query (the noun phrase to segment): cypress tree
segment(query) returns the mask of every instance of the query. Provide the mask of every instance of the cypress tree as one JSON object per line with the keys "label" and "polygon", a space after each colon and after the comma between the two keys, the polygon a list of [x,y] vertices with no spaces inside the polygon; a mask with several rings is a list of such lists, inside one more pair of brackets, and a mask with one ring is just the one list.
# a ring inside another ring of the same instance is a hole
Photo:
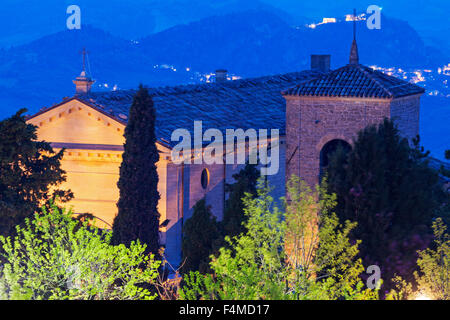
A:
{"label": "cypress tree", "polygon": [[126,140],[124,147],[123,159],[120,169],[120,177],[118,183],[118,187],[120,191],[120,197],[117,205],[119,214],[114,219],[112,243],[129,246],[131,242],[139,239],[141,243],[147,244],[147,251],[159,256],[159,221],[160,215],[157,210],[157,206],[160,196],[157,189],[158,183],[158,177],[156,164],[159,159],[159,154],[156,146],[155,123],[155,111],[152,98],[147,89],[141,85],[134,97],[124,135]]}
{"label": "cypress tree", "polygon": [[37,141],[36,126],[26,123],[24,115],[27,109],[21,109],[13,116],[0,122],[0,234],[7,236],[14,232],[15,226],[23,222],[25,218],[39,211],[40,207],[46,205],[57,196],[63,202],[70,200],[73,196],[72,192],[55,189],[58,185],[66,180],[65,171],[61,169],[61,160],[63,156],[64,148],[55,154],[50,144],[44,141]]}
{"label": "cypress tree", "polygon": [[380,126],[370,126],[359,133],[352,150],[348,153],[338,150],[331,157],[330,164],[327,171],[329,192],[337,194],[338,203],[336,211],[341,221],[350,220],[358,223],[353,235],[355,239],[361,239],[360,254],[366,267],[370,265],[380,266],[386,286],[390,286],[389,280],[396,274],[410,280],[416,265],[417,251],[425,248],[431,239],[430,224],[438,208],[442,193],[438,183],[438,174],[428,166],[427,155],[419,145],[419,138],[415,139],[411,147],[406,139],[401,138],[397,129],[392,121],[386,119]]}

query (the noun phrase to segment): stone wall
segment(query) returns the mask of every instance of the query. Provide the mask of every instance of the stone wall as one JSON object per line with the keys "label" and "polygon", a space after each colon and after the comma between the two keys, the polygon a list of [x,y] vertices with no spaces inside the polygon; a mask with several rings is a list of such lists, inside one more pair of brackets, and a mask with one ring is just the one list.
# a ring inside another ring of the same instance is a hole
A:
{"label": "stone wall", "polygon": [[[184,166],[180,165],[176,165],[170,162],[167,166],[166,185],[165,189],[162,188],[162,182],[159,183],[158,190],[161,195],[165,194],[166,202],[166,219],[170,220],[168,226],[161,229],[161,243],[165,245],[165,254],[168,261],[174,266],[178,266],[181,261],[181,240],[183,216],[183,195],[182,191],[183,185],[183,178]],[[163,217],[161,217],[160,223],[164,222]]]}
{"label": "stone wall", "polygon": [[[189,219],[193,213],[193,208],[198,201],[204,198],[206,199],[206,204],[211,207],[211,212],[216,216],[218,220],[222,220],[224,200],[224,173],[225,175],[224,165],[220,164],[214,164],[210,165],[202,164],[192,164],[190,165],[185,165],[184,176],[184,181],[185,185],[184,192],[184,220]],[[205,190],[201,183],[201,174],[204,169],[209,170],[209,183]]]}
{"label": "stone wall", "polygon": [[319,180],[320,162],[320,151],[327,142],[337,139],[346,141],[351,144],[358,131],[371,124],[380,123],[386,117],[390,118],[390,100],[381,99],[340,98],[318,97],[309,97],[285,96],[287,101],[286,122],[286,132],[287,150],[286,154],[287,164],[286,172],[289,178],[293,173],[306,180],[311,186],[317,184]]}
{"label": "stone wall", "polygon": [[411,141],[411,139],[416,137],[419,133],[419,123],[420,101],[420,95],[415,95],[396,99],[392,100],[390,109],[391,117],[397,125],[401,135],[407,138]]}

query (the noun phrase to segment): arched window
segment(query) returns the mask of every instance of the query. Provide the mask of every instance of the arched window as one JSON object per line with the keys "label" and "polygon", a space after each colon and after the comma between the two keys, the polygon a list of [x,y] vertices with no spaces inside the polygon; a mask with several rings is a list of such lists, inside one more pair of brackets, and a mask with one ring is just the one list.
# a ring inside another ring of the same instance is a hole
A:
{"label": "arched window", "polygon": [[352,148],[350,144],[343,140],[337,139],[330,141],[324,145],[320,153],[320,172],[319,174],[320,182],[326,170],[329,165],[331,156],[339,149],[337,148],[342,148],[345,153],[346,153],[350,152]]}
{"label": "arched window", "polygon": [[207,188],[209,184],[210,178],[209,170],[205,168],[202,172],[201,175],[201,184],[203,189],[205,189]]}

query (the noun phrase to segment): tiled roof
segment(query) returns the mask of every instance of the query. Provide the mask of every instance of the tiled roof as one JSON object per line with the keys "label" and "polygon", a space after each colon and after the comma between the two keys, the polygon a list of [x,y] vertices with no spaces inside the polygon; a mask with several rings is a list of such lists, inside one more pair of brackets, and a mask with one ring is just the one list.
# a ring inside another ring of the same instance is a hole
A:
{"label": "tiled roof", "polygon": [[424,89],[416,85],[388,75],[359,64],[350,64],[341,68],[322,75],[319,77],[302,83],[283,92],[284,95],[307,96],[351,97],[374,98],[394,98],[416,94],[423,93]]}
{"label": "tiled roof", "polygon": [[[194,121],[201,120],[203,125],[203,129],[216,128],[224,132],[227,128],[234,129],[241,128],[245,130],[250,128],[261,129],[279,129],[281,135],[285,135],[285,99],[281,96],[281,91],[307,80],[320,75],[320,73],[311,71],[303,71],[273,76],[229,81],[221,83],[212,83],[193,85],[187,85],[172,87],[152,88],[148,89],[153,98],[156,110],[156,133],[158,138],[171,144],[170,140],[172,132],[179,127],[193,132]],[[93,92],[77,98],[85,101],[120,121],[126,123],[135,90],[120,90],[112,92]]]}
{"label": "tiled roof", "polygon": [[[227,129],[279,129],[281,135],[285,135],[285,113],[286,103],[281,93],[286,95],[389,98],[405,96],[424,92],[423,88],[361,65],[348,65],[337,70],[326,73],[311,71],[296,72],[279,75],[214,83],[155,88],[148,89],[154,100],[156,111],[156,135],[161,141],[171,145],[171,135],[174,130],[180,128],[193,132],[194,121],[202,121],[204,130],[215,128],[223,132]],[[84,101],[101,112],[126,124],[129,110],[136,90],[120,90],[111,92],[92,92],[86,95],[77,95],[76,98]],[[36,116],[60,105],[68,100],[46,109],[42,109]]]}

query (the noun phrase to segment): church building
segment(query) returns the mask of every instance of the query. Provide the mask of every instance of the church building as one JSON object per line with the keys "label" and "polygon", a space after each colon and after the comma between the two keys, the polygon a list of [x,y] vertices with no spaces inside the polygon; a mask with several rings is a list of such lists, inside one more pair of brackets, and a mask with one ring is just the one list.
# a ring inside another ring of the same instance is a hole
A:
{"label": "church building", "polygon": [[[330,55],[312,55],[311,60],[311,69],[279,75],[228,81],[224,70],[219,71],[215,83],[176,86],[149,89],[155,104],[157,145],[160,155],[157,167],[159,178],[158,190],[161,196],[158,206],[161,217],[161,242],[165,247],[166,256],[172,265],[178,266],[181,261],[182,223],[191,216],[193,207],[199,199],[205,198],[214,215],[221,220],[226,199],[225,185],[233,182],[233,175],[242,169],[244,165],[230,164],[176,164],[172,161],[171,152],[176,143],[170,140],[174,130],[183,128],[192,132],[195,121],[202,121],[203,130],[214,128],[224,132],[228,129],[279,129],[279,138],[266,141],[272,147],[276,145],[279,149],[279,168],[277,174],[266,176],[274,191],[274,199],[284,196],[286,178],[295,173],[311,185],[318,184],[321,169],[327,166],[327,154],[340,142],[350,147],[358,131],[371,124],[379,123],[386,117],[395,121],[402,135],[410,139],[419,134],[419,119],[420,97],[425,92],[423,88],[388,75],[359,64],[357,44],[353,40],[349,64],[335,70],[330,70]],[[124,131],[135,90],[123,90],[108,92],[92,92],[91,87],[94,82],[84,71],[73,81],[77,91],[74,96],[30,116],[27,122],[38,126],[38,139],[51,142],[54,149],[66,148],[61,167],[67,172],[67,180],[62,187],[73,191],[75,197],[69,204],[75,213],[91,213],[98,218],[98,225],[110,229],[117,211],[116,204],[120,195],[117,185],[124,142]]]}

